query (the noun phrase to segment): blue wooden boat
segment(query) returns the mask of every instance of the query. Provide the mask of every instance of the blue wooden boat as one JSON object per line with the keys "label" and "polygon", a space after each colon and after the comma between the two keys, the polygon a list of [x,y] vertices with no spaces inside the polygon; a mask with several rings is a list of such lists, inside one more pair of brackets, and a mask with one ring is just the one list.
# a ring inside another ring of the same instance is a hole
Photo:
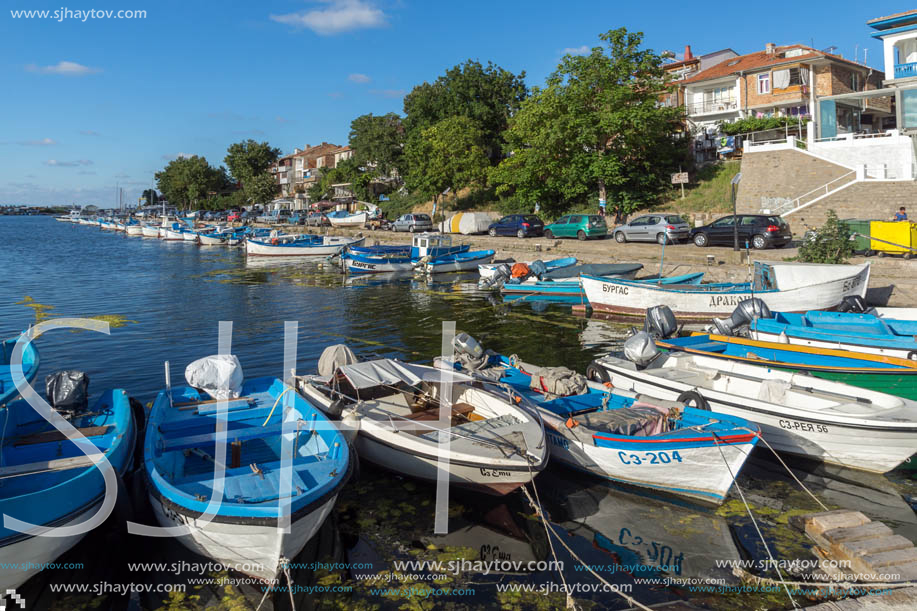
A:
{"label": "blue wooden boat", "polygon": [[249,237],[245,240],[246,254],[250,256],[334,256],[339,254],[350,245],[359,245],[365,241],[365,237],[355,238],[355,237],[302,234],[303,235],[285,235],[261,238]]}
{"label": "blue wooden boat", "polygon": [[[542,275],[544,278],[548,273],[575,266],[578,260],[574,257],[565,257],[541,262],[544,264],[545,271]],[[494,277],[502,264],[511,265],[514,263],[493,263],[479,265],[478,270],[482,280],[487,280]],[[527,262],[526,265],[531,265],[532,262]]]}
{"label": "blue wooden boat", "polygon": [[[545,281],[525,282],[517,284],[504,284],[501,290],[505,300],[523,299],[539,301],[551,301],[561,303],[581,303],[585,301],[585,294],[578,279],[567,281]],[[633,280],[635,282],[668,285],[696,285],[701,283],[704,272],[694,273],[660,278],[654,277]]]}
{"label": "blue wooden boat", "polygon": [[391,257],[396,255],[409,256],[411,251],[412,245],[404,244],[406,245],[385,245],[363,246],[353,246],[348,248],[348,253],[370,257],[374,256],[385,257]]}
{"label": "blue wooden boat", "polygon": [[[558,396],[548,380],[549,370],[498,355],[492,355],[486,367],[472,372],[485,379],[492,379],[511,388],[534,406],[542,417],[551,447],[551,458],[569,466],[603,478],[716,504],[722,503],[748,455],[759,439],[759,427],[745,419],[697,409],[624,391],[613,390],[582,379],[585,388],[582,394]],[[460,365],[455,365],[461,372],[469,372]]]}
{"label": "blue wooden boat", "polygon": [[484,250],[482,251],[471,251],[460,253],[448,254],[430,258],[427,260],[423,259],[417,264],[416,268],[423,271],[428,274],[477,270],[479,265],[490,263],[494,258],[497,253],[493,250]]}
{"label": "blue wooden boat", "polygon": [[917,321],[898,320],[878,317],[874,315],[823,311],[809,311],[801,314],[780,312],[773,312],[770,317],[752,320],[749,324],[749,337],[758,340],[826,348],[831,348],[917,360]]}
{"label": "blue wooden boat", "polygon": [[452,245],[451,236],[446,235],[422,233],[414,236],[409,251],[404,253],[380,253],[366,252],[366,250],[379,247],[348,248],[341,256],[341,264],[344,273],[361,274],[404,272],[410,272],[425,258],[435,258],[454,254],[465,253],[469,251],[470,245]]}
{"label": "blue wooden boat", "polygon": [[[0,453],[3,457],[0,469],[0,513],[33,524],[51,527],[64,527],[79,524],[94,516],[103,503],[105,484],[102,472],[83,451],[45,420],[24,399],[6,405],[1,411],[6,433]],[[99,451],[103,453],[120,479],[131,467],[137,431],[128,396],[123,389],[105,391],[86,411],[73,413],[67,420]],[[0,525],[0,589],[15,588],[40,571],[43,564],[52,562],[76,544],[84,535],[80,534],[61,537],[33,536]],[[27,567],[18,563],[32,563]]]}
{"label": "blue wooden boat", "polygon": [[[214,476],[219,402],[189,386],[160,391],[152,407],[144,445],[145,469],[154,513],[162,526],[197,524],[199,528],[179,540],[191,550],[228,566],[245,566],[244,572],[261,580],[273,580],[277,575],[283,558],[294,559],[330,514],[337,496],[348,479],[353,466],[345,438],[319,410],[279,379],[264,377],[244,381],[239,398],[227,400],[226,464],[222,497],[215,496]],[[215,515],[209,524],[201,525],[199,519],[213,499]],[[277,525],[280,515],[290,515],[291,527],[287,533]],[[293,455],[289,476],[282,468],[281,456],[285,453]]]}
{"label": "blue wooden boat", "polygon": [[[15,347],[20,336],[2,342],[2,354],[0,354],[0,407],[19,395],[13,380],[12,371],[12,360]],[[38,351],[30,340],[24,345],[21,359],[23,376],[26,382],[30,382],[36,377],[40,361]]]}

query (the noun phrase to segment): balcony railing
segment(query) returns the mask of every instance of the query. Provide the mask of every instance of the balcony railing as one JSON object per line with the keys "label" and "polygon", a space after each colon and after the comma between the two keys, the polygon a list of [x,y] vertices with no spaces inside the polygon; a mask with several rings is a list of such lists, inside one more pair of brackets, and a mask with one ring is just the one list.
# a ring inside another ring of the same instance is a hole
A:
{"label": "balcony railing", "polygon": [[706,113],[724,112],[734,110],[738,107],[735,99],[729,98],[730,99],[706,100],[686,105],[688,115],[694,115]]}
{"label": "balcony railing", "polygon": [[904,78],[917,77],[917,62],[910,62],[912,63],[896,64],[894,68],[894,79]]}

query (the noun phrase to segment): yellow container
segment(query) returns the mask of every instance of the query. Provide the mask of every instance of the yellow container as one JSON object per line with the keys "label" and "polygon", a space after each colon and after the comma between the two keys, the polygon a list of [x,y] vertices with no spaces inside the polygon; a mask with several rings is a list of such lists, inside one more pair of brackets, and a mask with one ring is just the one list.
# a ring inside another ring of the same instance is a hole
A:
{"label": "yellow container", "polygon": [[917,250],[909,250],[917,248],[917,223],[906,221],[893,222],[885,221],[872,221],[870,225],[871,249],[883,253],[903,254],[917,256]]}

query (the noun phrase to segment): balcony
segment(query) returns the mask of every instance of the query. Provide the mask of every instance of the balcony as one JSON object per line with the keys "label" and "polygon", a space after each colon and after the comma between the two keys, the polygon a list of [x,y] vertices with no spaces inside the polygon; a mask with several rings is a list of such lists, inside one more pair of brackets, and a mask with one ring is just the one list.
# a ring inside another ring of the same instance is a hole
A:
{"label": "balcony", "polygon": [[917,77],[917,62],[910,62],[912,63],[896,64],[894,67],[894,79]]}
{"label": "balcony", "polygon": [[685,105],[688,115],[697,115],[709,113],[727,112],[737,110],[737,101],[733,98],[725,98],[727,99],[706,100]]}

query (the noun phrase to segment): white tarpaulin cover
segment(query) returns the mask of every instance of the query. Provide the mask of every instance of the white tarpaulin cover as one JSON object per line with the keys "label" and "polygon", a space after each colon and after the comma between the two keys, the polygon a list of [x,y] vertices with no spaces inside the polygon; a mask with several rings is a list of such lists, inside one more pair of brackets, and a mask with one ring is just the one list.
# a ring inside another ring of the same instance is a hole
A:
{"label": "white tarpaulin cover", "polygon": [[357,363],[358,359],[349,347],[343,344],[337,344],[325,348],[320,357],[318,364],[318,374],[323,377],[327,378],[333,375],[337,368],[346,365]]}
{"label": "white tarpaulin cover", "polygon": [[[437,382],[450,373],[431,367],[404,363],[390,359],[380,359],[372,361],[345,365],[338,369],[348,380],[355,389],[359,390],[383,386],[394,386],[402,381],[412,387],[422,381]],[[471,377],[452,372],[452,382],[472,381]]]}
{"label": "white tarpaulin cover", "polygon": [[444,233],[459,233],[465,235],[483,233],[487,231],[490,225],[496,218],[496,214],[489,212],[461,212],[455,214],[451,217],[440,224],[440,230]]}
{"label": "white tarpaulin cover", "polygon": [[190,386],[205,391],[215,399],[231,399],[240,397],[243,381],[243,371],[238,358],[234,355],[213,355],[196,360],[187,366],[185,372],[185,379]]}

